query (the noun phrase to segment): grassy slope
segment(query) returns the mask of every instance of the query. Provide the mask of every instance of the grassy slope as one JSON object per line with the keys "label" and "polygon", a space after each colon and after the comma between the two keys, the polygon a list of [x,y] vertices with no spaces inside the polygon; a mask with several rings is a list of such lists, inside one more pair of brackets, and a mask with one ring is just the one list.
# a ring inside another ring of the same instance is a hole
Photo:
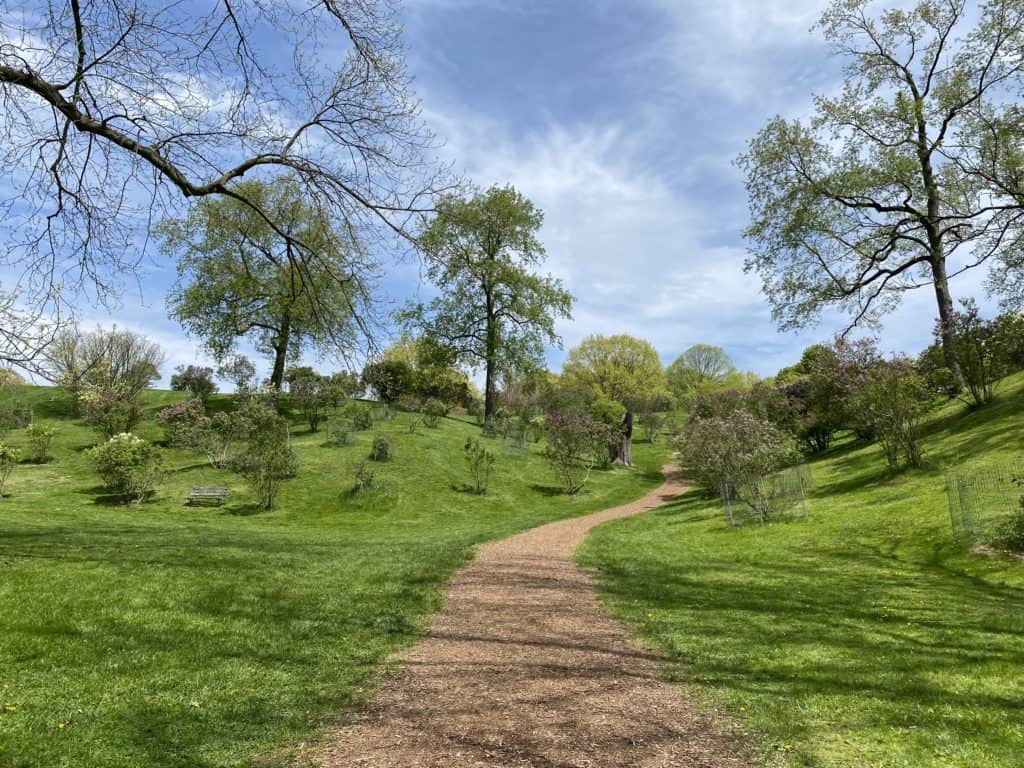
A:
{"label": "grassy slope", "polygon": [[[465,437],[479,431],[468,423],[446,418],[439,429],[410,434],[400,420],[382,426],[396,436],[396,461],[377,467],[389,489],[387,494],[351,497],[351,466],[366,457],[371,433],[362,433],[355,445],[333,449],[298,426],[295,441],[302,463],[299,477],[286,484],[275,512],[252,515],[252,498],[238,477],[208,468],[198,456],[169,451],[169,476],[154,502],[133,509],[107,504],[81,452],[95,441],[91,431],[68,419],[68,405],[52,390],[28,390],[39,418],[60,427],[54,462],[44,466],[22,465],[14,473],[0,511],[0,764],[6,768],[139,766],[205,768],[279,762],[289,746],[311,737],[326,719],[357,701],[389,654],[413,642],[438,604],[443,583],[479,543],[557,518],[580,514],[635,498],[659,481],[660,450],[637,444],[638,469],[596,473],[586,495],[575,501],[557,493],[535,445],[528,459],[499,458],[490,494],[482,499],[458,490],[468,479],[461,450]],[[234,491],[223,508],[191,509],[182,505],[189,487],[201,484],[228,484]],[[150,411],[177,398],[176,394],[152,392],[145,399]],[[138,430],[146,437],[159,437],[151,421]],[[17,445],[21,437],[14,431],[5,439]]]}
{"label": "grassy slope", "polygon": [[997,403],[973,413],[954,403],[937,413],[926,442],[927,470],[889,476],[877,446],[840,445],[812,466],[818,486],[810,501],[810,521],[734,531],[726,527],[718,504],[692,493],[661,511],[599,527],[588,540],[580,559],[602,571],[603,598],[614,613],[631,623],[645,642],[668,653],[671,676],[686,682],[690,691],[732,711],[744,725],[764,733],[765,761],[810,766],[1019,767],[1024,755],[1024,564],[970,555],[952,541],[941,467],[950,462],[1024,455],[1024,374],[1005,381]]}

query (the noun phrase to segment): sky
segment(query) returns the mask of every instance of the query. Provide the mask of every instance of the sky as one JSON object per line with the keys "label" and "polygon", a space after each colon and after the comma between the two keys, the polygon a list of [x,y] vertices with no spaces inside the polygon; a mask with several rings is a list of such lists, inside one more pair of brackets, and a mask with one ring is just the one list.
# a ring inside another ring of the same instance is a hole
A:
{"label": "sky", "polygon": [[[739,368],[767,376],[796,361],[807,344],[828,340],[845,325],[843,316],[827,315],[818,327],[797,333],[779,333],[755,275],[744,274],[745,245],[741,234],[748,221],[744,181],[733,160],[772,116],[800,117],[810,114],[812,95],[836,89],[842,69],[812,27],[825,3],[806,0],[546,0],[406,0],[401,10],[409,65],[427,122],[444,142],[443,155],[478,186],[511,183],[546,213],[540,236],[549,256],[546,266],[576,297],[572,320],[557,324],[564,348],[549,351],[548,364],[557,371],[568,349],[589,334],[631,334],[652,341],[666,365],[693,343],[721,345]],[[189,339],[166,315],[162,295],[174,274],[166,265],[153,265],[141,285],[130,286],[114,316],[120,325],[148,334],[168,351],[167,377],[175,365],[206,361],[197,339]],[[915,354],[929,343],[935,310],[934,294],[927,288],[909,294],[880,331],[884,349]],[[385,264],[384,297],[392,301],[433,295],[413,263]],[[953,281],[954,296],[984,296],[977,270]],[[111,312],[82,308],[86,324],[111,324]]]}

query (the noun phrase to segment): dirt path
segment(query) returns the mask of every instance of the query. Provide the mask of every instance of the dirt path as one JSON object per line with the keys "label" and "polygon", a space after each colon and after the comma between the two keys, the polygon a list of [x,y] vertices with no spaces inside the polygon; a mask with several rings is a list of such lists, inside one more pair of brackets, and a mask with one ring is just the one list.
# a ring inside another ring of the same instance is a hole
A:
{"label": "dirt path", "polygon": [[632,644],[627,630],[604,614],[597,603],[591,577],[573,564],[572,554],[591,526],[656,507],[686,489],[677,479],[669,478],[663,486],[633,503],[581,518],[553,523],[483,547],[474,561],[453,578],[442,610],[435,618],[427,638],[403,658],[403,670],[385,683],[360,721],[336,732],[318,762],[330,768],[480,768],[549,768],[742,766],[738,749],[717,725],[684,701],[679,690],[661,681],[657,659]]}

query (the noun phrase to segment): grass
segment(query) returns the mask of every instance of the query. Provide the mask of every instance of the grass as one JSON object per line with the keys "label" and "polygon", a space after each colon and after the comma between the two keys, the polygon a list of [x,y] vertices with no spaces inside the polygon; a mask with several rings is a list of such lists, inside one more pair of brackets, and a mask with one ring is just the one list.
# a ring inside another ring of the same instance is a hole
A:
{"label": "grass", "polygon": [[[409,434],[402,420],[374,425],[396,436],[396,460],[375,466],[385,491],[353,496],[352,466],[366,458],[373,431],[360,433],[352,446],[327,447],[324,436],[296,425],[293,440],[301,461],[300,476],[284,485],[276,511],[258,514],[252,496],[238,476],[209,468],[200,456],[168,450],[168,475],[152,503],[123,507],[107,500],[82,452],[97,441],[92,432],[72,418],[70,401],[58,390],[25,388],[38,419],[59,428],[52,463],[15,469],[0,510],[0,764],[6,768],[220,767],[283,764],[296,748],[367,695],[388,656],[416,641],[439,602],[443,584],[480,543],[555,519],[581,514],[636,498],[659,482],[660,446],[636,445],[637,468],[595,473],[586,493],[576,500],[559,493],[535,445],[527,458],[499,457],[488,495],[480,498],[463,490],[469,479],[461,451],[467,436],[480,431],[469,422],[447,417],[438,428]],[[195,485],[229,485],[229,501],[220,508],[187,508],[182,502]],[[148,392],[142,436],[158,440],[153,411],[181,397],[177,393]],[[25,442],[17,430],[3,438],[14,444]]]}
{"label": "grass", "polygon": [[1024,754],[1024,563],[970,554],[952,539],[942,475],[942,465],[1024,455],[1024,374],[1005,381],[996,403],[972,412],[955,403],[942,407],[929,426],[925,447],[928,469],[889,474],[879,448],[845,442],[812,464],[817,486],[809,500],[810,521],[734,530],[726,526],[719,503],[694,491],[655,513],[602,525],[591,534],[579,556],[583,563],[600,571],[602,599],[613,613],[632,625],[643,642],[666,653],[670,678],[683,681],[692,696],[729,711],[744,729],[761,733],[755,748],[762,763],[820,767],[1019,768]]}

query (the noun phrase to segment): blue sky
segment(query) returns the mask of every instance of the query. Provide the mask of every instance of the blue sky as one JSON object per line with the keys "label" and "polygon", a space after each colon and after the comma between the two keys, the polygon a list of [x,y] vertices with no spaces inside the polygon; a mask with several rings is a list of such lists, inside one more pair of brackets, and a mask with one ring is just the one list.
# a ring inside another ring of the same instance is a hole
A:
{"label": "blue sky", "polygon": [[[567,349],[590,333],[630,333],[652,341],[666,363],[694,342],[722,345],[738,366],[766,376],[795,361],[808,343],[829,338],[843,323],[839,316],[826,317],[818,328],[798,334],[776,332],[756,277],[743,274],[744,244],[740,235],[747,222],[745,190],[733,160],[762,125],[774,115],[801,116],[809,113],[812,93],[833,90],[842,74],[811,27],[825,3],[802,0],[718,0],[715,4],[693,0],[547,0],[407,0],[402,10],[410,65],[429,125],[445,140],[444,154],[479,186],[511,182],[546,212],[542,239],[549,253],[548,267],[576,296],[574,319],[558,325]],[[162,296],[173,274],[165,265],[154,265],[140,288],[130,288],[115,316],[120,324],[151,335],[167,348],[170,365],[204,361],[198,340],[189,340],[165,315]],[[935,310],[930,288],[908,295],[901,309],[888,320],[882,333],[887,348],[915,353],[928,343]],[[419,284],[415,264],[386,264],[385,292],[391,300],[430,296],[431,288]],[[983,297],[978,272],[955,280],[954,295]],[[87,324],[112,322],[110,313],[82,308]],[[565,351],[551,350],[548,363],[557,370]]]}

